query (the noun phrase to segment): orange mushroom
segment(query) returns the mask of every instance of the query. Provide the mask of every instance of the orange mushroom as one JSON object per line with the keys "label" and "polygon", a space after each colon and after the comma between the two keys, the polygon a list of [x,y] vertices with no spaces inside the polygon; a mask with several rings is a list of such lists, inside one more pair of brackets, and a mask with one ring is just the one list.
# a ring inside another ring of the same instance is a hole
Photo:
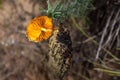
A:
{"label": "orange mushroom", "polygon": [[39,42],[45,40],[47,40],[51,35],[53,31],[53,26],[52,19],[46,16],[39,16],[41,17],[37,17],[32,20],[27,27],[26,34],[30,41]]}

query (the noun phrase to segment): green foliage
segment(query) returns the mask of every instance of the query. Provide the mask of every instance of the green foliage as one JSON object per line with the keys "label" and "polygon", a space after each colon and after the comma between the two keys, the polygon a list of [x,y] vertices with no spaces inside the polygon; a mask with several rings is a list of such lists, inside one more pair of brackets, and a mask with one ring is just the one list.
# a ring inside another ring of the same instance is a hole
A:
{"label": "green foliage", "polygon": [[120,71],[118,70],[112,70],[100,68],[96,68],[94,69],[108,74],[112,76],[120,76]]}
{"label": "green foliage", "polygon": [[116,48],[116,50],[120,50],[120,48]]}
{"label": "green foliage", "polygon": [[70,18],[71,16],[78,17],[85,16],[89,10],[93,7],[92,4],[92,0],[65,0],[59,1],[55,0],[57,1],[53,4],[55,5],[51,5],[49,0],[47,1],[48,7],[48,8],[47,12],[48,16],[54,18],[52,19],[60,20],[61,22],[61,20]]}
{"label": "green foliage", "polygon": [[2,7],[2,0],[0,0],[0,10]]}

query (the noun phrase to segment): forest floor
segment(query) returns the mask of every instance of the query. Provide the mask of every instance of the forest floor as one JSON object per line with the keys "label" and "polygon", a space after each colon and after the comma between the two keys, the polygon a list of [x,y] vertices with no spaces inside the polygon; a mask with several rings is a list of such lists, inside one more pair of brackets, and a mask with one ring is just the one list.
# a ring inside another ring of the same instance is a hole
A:
{"label": "forest floor", "polygon": [[[26,35],[25,31],[28,24],[31,20],[33,18],[36,16],[37,16],[41,15],[40,10],[41,7],[47,9],[47,5],[46,0],[2,0],[2,1],[0,4],[0,80],[55,80],[48,70],[47,71],[46,65],[44,62],[45,55],[43,54],[47,54],[49,50],[49,48],[48,41],[44,41],[39,43],[30,42],[26,36]],[[65,76],[65,80],[118,80],[118,78],[110,76],[106,74],[101,73],[94,70],[93,69],[93,65],[86,61],[86,59],[91,57],[95,58],[95,55],[92,54],[95,53],[97,49],[96,45],[91,42],[87,43],[88,39],[80,33],[78,29],[72,25],[72,26],[69,27],[71,37],[73,44],[73,63],[74,63],[71,68],[67,75]],[[87,27],[83,27],[83,28],[87,30]],[[91,51],[92,49],[92,52],[88,52]],[[90,64],[89,65],[89,66],[86,65]]]}

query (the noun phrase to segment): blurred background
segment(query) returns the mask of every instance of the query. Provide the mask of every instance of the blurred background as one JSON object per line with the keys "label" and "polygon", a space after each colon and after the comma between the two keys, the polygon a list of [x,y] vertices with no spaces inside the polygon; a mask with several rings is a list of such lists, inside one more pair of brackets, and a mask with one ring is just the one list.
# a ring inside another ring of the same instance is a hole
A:
{"label": "blurred background", "polygon": [[[76,23],[73,19],[67,21],[69,22],[65,24],[68,25],[68,29],[70,30],[70,34],[72,41],[73,53],[72,64],[71,68],[65,76],[65,80],[120,80],[120,48],[120,6],[120,1],[118,0],[110,0],[112,1],[106,0],[93,0],[93,4],[96,8],[91,11],[90,11],[88,15],[83,18],[75,18]],[[44,41],[39,43],[30,42],[27,38],[25,32],[28,24],[34,17],[42,15],[40,11],[42,8],[47,9],[47,5],[46,0],[0,0],[0,80],[57,80],[49,73],[52,73],[47,70],[44,60],[45,56],[49,51],[49,46],[48,41]],[[98,53],[100,53],[100,57],[97,61],[95,60],[97,52]],[[106,22],[109,26],[109,29],[108,27],[105,35],[104,33],[106,29]],[[102,44],[105,48],[100,49],[100,52],[98,49]],[[52,3],[56,0],[50,0]],[[77,23],[80,27],[76,26]],[[104,40],[101,39],[102,35]],[[112,15],[112,18],[109,17]]]}

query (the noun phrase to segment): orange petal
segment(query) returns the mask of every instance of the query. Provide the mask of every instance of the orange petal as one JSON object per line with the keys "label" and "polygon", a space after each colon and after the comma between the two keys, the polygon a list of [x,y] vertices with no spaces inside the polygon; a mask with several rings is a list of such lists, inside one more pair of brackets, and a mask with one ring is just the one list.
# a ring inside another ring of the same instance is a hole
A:
{"label": "orange petal", "polygon": [[29,40],[36,42],[40,42],[40,41],[48,39],[51,35],[53,30],[53,28],[52,19],[46,16],[40,16],[42,17],[37,17],[32,20],[28,26],[27,29],[26,33],[28,38],[29,38]]}

